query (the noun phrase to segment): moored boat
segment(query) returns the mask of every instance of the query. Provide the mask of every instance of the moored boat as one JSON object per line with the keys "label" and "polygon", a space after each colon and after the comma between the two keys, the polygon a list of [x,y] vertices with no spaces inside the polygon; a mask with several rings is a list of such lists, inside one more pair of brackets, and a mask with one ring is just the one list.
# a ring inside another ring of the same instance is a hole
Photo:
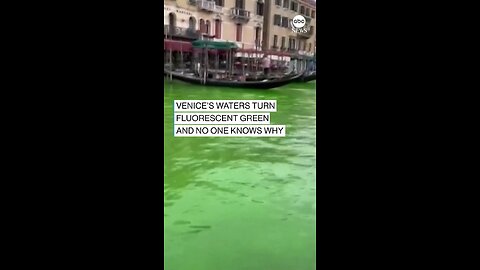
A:
{"label": "moored boat", "polygon": [[175,79],[194,84],[204,85],[211,86],[218,86],[240,88],[263,89],[269,89],[279,87],[287,84],[300,78],[303,74],[290,75],[279,79],[266,80],[260,81],[241,81],[229,80],[207,79],[201,78],[193,75],[189,75],[178,72],[172,71],[165,69],[164,72],[166,75],[170,76]]}
{"label": "moored boat", "polygon": [[305,75],[298,78],[298,81],[303,82],[307,82],[311,81],[316,80],[316,72],[312,72],[314,73],[306,74]]}

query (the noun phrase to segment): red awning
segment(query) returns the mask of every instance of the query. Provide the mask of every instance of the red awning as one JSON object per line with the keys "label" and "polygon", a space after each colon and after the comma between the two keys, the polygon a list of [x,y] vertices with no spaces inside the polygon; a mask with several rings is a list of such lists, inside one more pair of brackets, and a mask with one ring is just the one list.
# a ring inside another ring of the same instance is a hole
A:
{"label": "red awning", "polygon": [[192,50],[192,45],[190,42],[175,40],[165,40],[164,38],[164,50],[169,51],[169,50],[176,51],[191,52]]}

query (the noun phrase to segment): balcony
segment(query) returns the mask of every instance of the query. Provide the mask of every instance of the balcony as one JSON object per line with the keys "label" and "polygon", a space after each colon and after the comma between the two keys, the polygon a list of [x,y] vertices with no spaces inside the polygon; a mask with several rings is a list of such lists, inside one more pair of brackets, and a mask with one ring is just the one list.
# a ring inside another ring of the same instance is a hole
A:
{"label": "balcony", "polygon": [[307,39],[311,37],[312,37],[313,33],[312,29],[313,28],[309,27],[305,29],[307,29],[307,32],[298,32],[297,35],[298,37],[303,39]]}
{"label": "balcony", "polygon": [[209,0],[190,0],[187,2],[191,5],[196,5],[199,9],[204,10],[208,12],[221,13],[222,11],[222,7],[220,6],[216,6],[215,1]]}
{"label": "balcony", "polygon": [[164,25],[164,35],[168,36],[169,37],[173,37],[189,39],[195,40],[200,38],[200,35],[195,29],[178,27],[172,27],[168,25]]}
{"label": "balcony", "polygon": [[310,24],[312,20],[312,18],[308,15],[304,15],[304,16],[306,20],[306,24]]}
{"label": "balcony", "polygon": [[250,20],[251,16],[250,11],[244,10],[246,9],[236,8],[232,8],[231,11],[231,17],[238,22],[245,23],[246,23]]}

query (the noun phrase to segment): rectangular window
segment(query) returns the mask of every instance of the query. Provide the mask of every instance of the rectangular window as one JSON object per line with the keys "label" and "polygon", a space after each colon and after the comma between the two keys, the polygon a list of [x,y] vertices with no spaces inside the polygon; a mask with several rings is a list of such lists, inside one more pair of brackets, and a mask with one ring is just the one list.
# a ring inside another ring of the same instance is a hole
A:
{"label": "rectangular window", "polygon": [[287,28],[288,28],[288,25],[289,21],[288,17],[282,17],[281,26]]}
{"label": "rectangular window", "polygon": [[273,43],[273,47],[276,48],[277,46],[278,40],[278,36],[276,35],[274,35]]}
{"label": "rectangular window", "polygon": [[241,42],[242,40],[242,26],[241,24],[237,24],[236,33],[236,40],[237,42]]}
{"label": "rectangular window", "polygon": [[292,39],[292,47],[293,49],[297,49],[296,44],[296,40],[294,39]]}
{"label": "rectangular window", "polygon": [[224,4],[224,0],[215,0],[216,7],[217,6],[222,6],[223,8]]}
{"label": "rectangular window", "polygon": [[281,48],[284,49],[285,49],[285,44],[286,38],[284,37],[282,37],[281,44]]}
{"label": "rectangular window", "polygon": [[235,7],[239,9],[244,9],[244,0],[235,0]]}
{"label": "rectangular window", "polygon": [[288,10],[289,4],[289,0],[283,0],[283,8],[287,8]]}
{"label": "rectangular window", "polygon": [[275,0],[275,5],[280,6],[281,6],[282,2],[282,0]]}
{"label": "rectangular window", "polygon": [[300,14],[305,15],[305,8],[306,7],[302,6],[300,8]]}
{"label": "rectangular window", "polygon": [[256,14],[260,16],[263,16],[264,14],[264,3],[257,2]]}
{"label": "rectangular window", "polygon": [[313,9],[311,12],[311,17],[314,18],[315,18],[315,12]]}
{"label": "rectangular window", "polygon": [[274,16],[274,20],[273,24],[277,26],[281,26],[281,16],[276,14]]}
{"label": "rectangular window", "polygon": [[305,16],[306,14],[306,16],[310,16],[310,9],[308,8],[306,8]]}
{"label": "rectangular window", "polygon": [[311,52],[312,47],[312,43],[309,43],[309,50],[307,51]]}

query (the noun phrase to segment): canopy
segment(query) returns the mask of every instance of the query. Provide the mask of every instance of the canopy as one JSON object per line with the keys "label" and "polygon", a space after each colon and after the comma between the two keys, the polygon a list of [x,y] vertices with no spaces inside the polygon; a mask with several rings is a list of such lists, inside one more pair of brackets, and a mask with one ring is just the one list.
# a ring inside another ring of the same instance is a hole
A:
{"label": "canopy", "polygon": [[164,39],[164,50],[166,51],[170,50],[175,51],[179,51],[188,52],[192,51],[192,46],[190,42],[181,41],[177,40],[168,40]]}
{"label": "canopy", "polygon": [[192,43],[193,47],[196,48],[203,48],[214,49],[225,50],[232,49],[236,49],[239,47],[235,44],[237,43],[229,42],[223,42],[207,40],[197,40],[193,42]]}

